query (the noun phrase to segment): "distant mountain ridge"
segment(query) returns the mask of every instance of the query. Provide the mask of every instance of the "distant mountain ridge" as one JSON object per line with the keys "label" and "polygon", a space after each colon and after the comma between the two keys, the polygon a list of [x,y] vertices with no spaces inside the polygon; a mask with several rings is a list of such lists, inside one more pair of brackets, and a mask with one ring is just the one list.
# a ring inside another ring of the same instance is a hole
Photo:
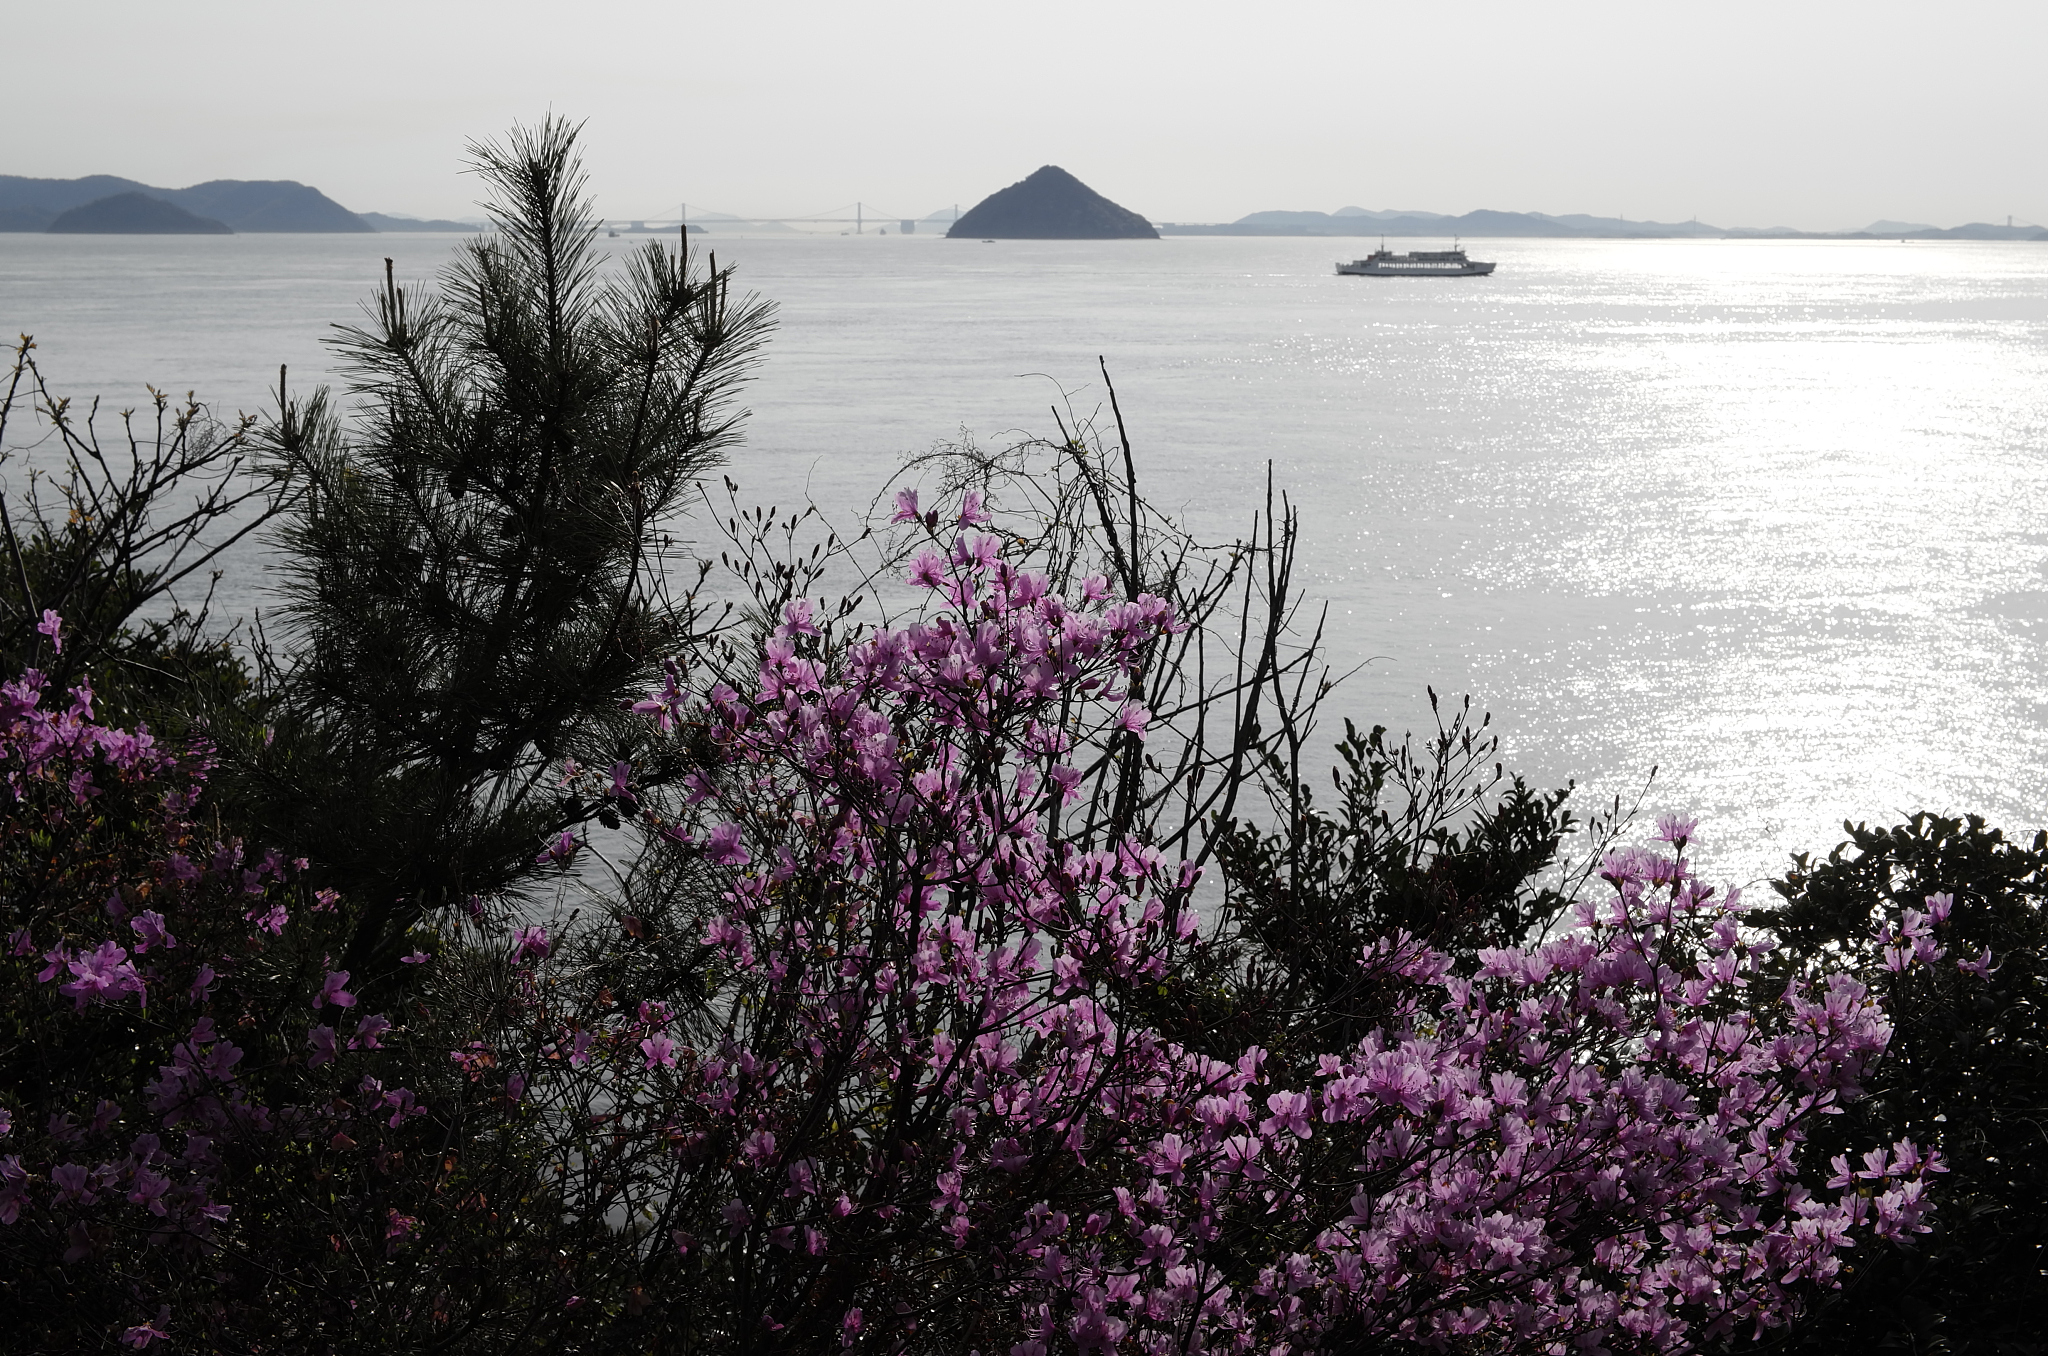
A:
{"label": "distant mountain ridge", "polygon": [[1159,223],[1158,228],[1164,235],[1217,235],[1442,237],[1447,235],[1504,238],[1687,238],[2048,240],[2048,230],[2032,225],[1998,226],[1979,222],[1947,229],[1882,220],[1858,232],[1806,232],[1787,227],[1722,227],[1701,222],[1665,223],[1577,214],[1558,215],[1480,209],[1456,216],[1413,211],[1372,211],[1348,206],[1333,213],[1314,211],[1265,211],[1252,213],[1234,222],[1213,224]]}
{"label": "distant mountain ridge", "polygon": [[491,229],[484,223],[441,219],[426,219],[376,212],[356,213],[379,232],[425,232],[440,233],[455,232],[475,234]]}
{"label": "distant mountain ridge", "polygon": [[[293,181],[214,180],[181,189],[162,189],[116,176],[95,175],[69,180],[0,175],[0,231],[45,231],[66,214],[89,205],[134,195],[167,203],[195,217],[213,220],[236,232],[275,233],[366,233],[378,228],[310,186]],[[127,219],[140,220],[131,205]]]}
{"label": "distant mountain ridge", "polygon": [[60,213],[46,229],[51,233],[102,234],[233,234],[231,228],[216,219],[200,216],[178,205],[136,190],[106,196]]}
{"label": "distant mountain ridge", "polygon": [[[1588,215],[1480,210],[1454,215],[1411,209],[1340,208],[1335,211],[1262,210],[1227,223],[1154,223],[1096,193],[1064,170],[1046,165],[1027,179],[989,196],[968,213],[937,211],[919,221],[950,223],[957,238],[1154,238],[1165,235],[1386,237],[1858,239],[2048,241],[2048,228],[1973,222],[1949,228],[1882,218],[1857,231],[1815,232],[1783,227],[1723,227],[1701,222],[1665,223]],[[120,199],[96,214],[73,218],[61,231],[192,232],[318,233],[417,232],[473,233],[490,229],[483,223],[350,211],[311,186],[290,180],[217,180],[170,190],[109,174],[59,180],[0,174],[0,232],[46,232],[75,210]],[[133,201],[135,195],[169,204],[203,225],[151,211]],[[741,220],[707,212],[703,221]]]}

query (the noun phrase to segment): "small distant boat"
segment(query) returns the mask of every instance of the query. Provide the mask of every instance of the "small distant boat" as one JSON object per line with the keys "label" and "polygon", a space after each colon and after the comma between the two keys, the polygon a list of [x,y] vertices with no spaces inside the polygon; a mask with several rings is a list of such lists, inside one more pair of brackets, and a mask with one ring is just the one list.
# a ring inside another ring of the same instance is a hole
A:
{"label": "small distant boat", "polygon": [[1338,275],[1384,277],[1407,276],[1483,276],[1491,274],[1497,265],[1493,262],[1470,260],[1462,247],[1444,251],[1396,254],[1384,247],[1365,258],[1335,265]]}

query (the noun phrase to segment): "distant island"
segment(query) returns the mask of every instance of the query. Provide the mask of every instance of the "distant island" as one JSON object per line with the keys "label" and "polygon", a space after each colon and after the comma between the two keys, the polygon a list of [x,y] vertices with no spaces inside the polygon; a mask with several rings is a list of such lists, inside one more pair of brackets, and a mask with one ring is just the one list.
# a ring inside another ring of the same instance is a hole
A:
{"label": "distant island", "polygon": [[1226,224],[1160,223],[1158,229],[1165,235],[1447,237],[1637,239],[1667,238],[2048,240],[2048,230],[2032,225],[1997,225],[1976,223],[1945,229],[1923,224],[1880,220],[1859,231],[1811,232],[1785,227],[1722,227],[1701,222],[1665,223],[1575,214],[1555,216],[1543,213],[1482,210],[1453,215],[1414,210],[1373,210],[1348,206],[1330,214],[1318,211],[1260,211]]}
{"label": "distant island", "polygon": [[[215,180],[181,189],[158,188],[115,176],[97,175],[67,180],[0,175],[0,230],[144,233],[191,233],[194,228],[178,217],[139,206],[138,200],[167,204],[188,217],[209,220],[227,231],[265,233],[368,233],[377,228],[315,189],[295,181]],[[73,214],[84,208],[97,209],[81,217]],[[80,226],[79,221],[107,223]]]}
{"label": "distant island", "polygon": [[113,233],[136,234],[451,232],[473,233],[486,228],[478,223],[352,212],[313,187],[294,181],[217,179],[182,189],[158,188],[116,176],[95,175],[74,179],[46,179],[0,174],[0,232]]}
{"label": "distant island", "polygon": [[441,233],[454,232],[473,234],[489,229],[484,223],[442,219],[425,219],[402,215],[373,212],[365,212],[357,214],[379,232],[422,232]]}
{"label": "distant island", "polygon": [[[1101,195],[1060,167],[1048,166],[985,198],[966,214],[935,213],[900,229],[951,222],[948,239],[1156,239],[1162,236],[1205,236],[1657,239],[1661,238],[2048,241],[2048,230],[2036,225],[1971,223],[1953,227],[1880,219],[1859,230],[1818,232],[1782,227],[1724,227],[1695,220],[1670,223],[1588,215],[1478,210],[1456,215],[1413,209],[1266,210],[1223,223],[1153,222]],[[427,232],[470,234],[491,229],[486,223],[349,210],[310,185],[288,180],[214,180],[180,189],[164,189],[109,174],[59,180],[0,174],[0,232],[159,234]],[[788,224],[703,213],[712,229],[789,230]],[[639,222],[609,224],[614,232],[635,235],[652,229]],[[692,221],[692,235],[706,228]]]}
{"label": "distant island", "polygon": [[138,192],[125,192],[101,198],[59,214],[45,230],[51,233],[130,234],[233,234],[231,228],[216,219],[200,216],[172,203]]}
{"label": "distant island", "polygon": [[946,238],[991,239],[1157,239],[1160,235],[1146,219],[1102,196],[1064,170],[1048,164],[1021,181],[986,197],[951,225]]}

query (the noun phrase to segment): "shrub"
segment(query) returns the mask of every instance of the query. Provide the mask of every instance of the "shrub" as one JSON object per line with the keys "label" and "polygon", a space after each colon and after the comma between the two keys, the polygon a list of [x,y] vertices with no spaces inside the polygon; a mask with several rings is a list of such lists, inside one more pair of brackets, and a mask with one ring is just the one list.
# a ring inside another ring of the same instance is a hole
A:
{"label": "shrub", "polygon": [[[1895,1028],[1887,1056],[1871,1080],[1869,1094],[1816,1135],[1815,1166],[1856,1143],[1904,1137],[1939,1149],[1952,1170],[1929,1193],[1940,1208],[1931,1233],[1870,1257],[1838,1299],[1827,1303],[1800,1335],[1796,1350],[1862,1352],[1885,1344],[1973,1353],[2039,1350],[2040,1315],[2048,1306],[2048,1175],[2039,1120],[2048,1092],[2048,834],[2014,842],[1980,820],[1922,814],[1894,827],[1845,826],[1851,837],[1819,861],[1803,855],[1776,888],[1785,902],[1758,918],[1782,940],[1787,962],[1841,964],[1872,985]],[[1951,960],[1935,966],[1904,963],[1921,943],[1904,934],[1925,923],[1930,897],[1939,900]]]}
{"label": "shrub", "polygon": [[330,1351],[545,1334],[560,1305],[520,1293],[518,1277],[544,1270],[563,1237],[542,1195],[515,1095],[448,1058],[454,1032],[488,1031],[511,969],[503,953],[412,955],[419,978],[374,1012],[331,958],[346,929],[336,896],[306,883],[305,864],[212,835],[205,826],[206,746],[173,754],[149,736],[96,723],[89,688],[51,704],[45,677],[33,669],[0,689],[0,873],[8,883],[0,919],[0,1263],[8,1277],[9,1340],[24,1349],[80,1351],[172,1341],[184,1349]]}
{"label": "shrub", "polygon": [[[970,502],[949,550],[918,555],[910,575],[935,601],[919,623],[842,644],[792,603],[747,691],[678,668],[636,708],[665,732],[717,750],[677,799],[635,785],[630,764],[611,769],[611,793],[685,870],[716,884],[667,917],[610,920],[581,945],[534,939],[529,1088],[554,1113],[577,1200],[629,1223],[639,1269],[622,1330],[636,1344],[675,1350],[1233,1350],[1287,1343],[1305,1350],[1403,1342],[1686,1349],[1735,1330],[1781,1325],[1859,1238],[1919,1230],[1929,1160],[1908,1142],[1874,1149],[1818,1192],[1798,1181],[1796,1155],[1812,1121],[1854,1097],[1890,1030],[1873,997],[1850,975],[1817,971],[1761,996],[1746,990],[1766,949],[1744,931],[1741,906],[1694,881],[1676,825],[1669,852],[1620,851],[1602,866],[1609,897],[1576,901],[1573,930],[1539,947],[1481,949],[1476,974],[1404,932],[1373,940],[1355,962],[1388,995],[1382,1022],[1310,1060],[1213,1059],[1144,1026],[1136,998],[1205,946],[1188,898],[1196,873],[1134,837],[1084,848],[1062,826],[1079,777],[1070,752],[1150,725],[1129,694],[1136,653],[1178,624],[1160,599],[1061,598],[978,533]],[[587,848],[565,837],[551,855],[567,863]]]}

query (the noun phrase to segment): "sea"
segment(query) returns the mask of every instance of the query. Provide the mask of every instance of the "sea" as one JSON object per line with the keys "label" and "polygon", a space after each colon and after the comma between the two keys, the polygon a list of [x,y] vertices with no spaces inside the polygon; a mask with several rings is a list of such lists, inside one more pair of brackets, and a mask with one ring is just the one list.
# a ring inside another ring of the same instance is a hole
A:
{"label": "sea", "polygon": [[[1473,256],[1499,263],[1485,279],[1340,278],[1332,264],[1377,242],[1287,237],[988,243],[894,234],[691,237],[778,309],[778,329],[748,394],[748,441],[728,468],[746,502],[818,506],[835,525],[853,525],[903,459],[965,436],[985,446],[1056,431],[1055,414],[1102,412],[1106,362],[1149,494],[1213,540],[1247,530],[1271,480],[1301,515],[1303,588],[1320,609],[1339,686],[1326,705],[1332,741],[1345,718],[1398,731],[1431,729],[1428,691],[1490,713],[1506,767],[1545,787],[1575,783],[1583,811],[1623,803],[1698,815],[1704,875],[1752,886],[1842,839],[1844,821],[1893,823],[1919,810],[1974,814],[2029,835],[2048,815],[2048,244],[1866,241],[1466,241]],[[389,256],[401,281],[428,287],[459,239],[447,235],[102,237],[0,234],[0,331],[33,334],[53,387],[110,412],[146,401],[148,384],[228,412],[268,408],[282,364],[297,391],[335,379],[326,337],[360,317]],[[230,572],[220,605],[242,614],[265,605],[263,569]]]}

